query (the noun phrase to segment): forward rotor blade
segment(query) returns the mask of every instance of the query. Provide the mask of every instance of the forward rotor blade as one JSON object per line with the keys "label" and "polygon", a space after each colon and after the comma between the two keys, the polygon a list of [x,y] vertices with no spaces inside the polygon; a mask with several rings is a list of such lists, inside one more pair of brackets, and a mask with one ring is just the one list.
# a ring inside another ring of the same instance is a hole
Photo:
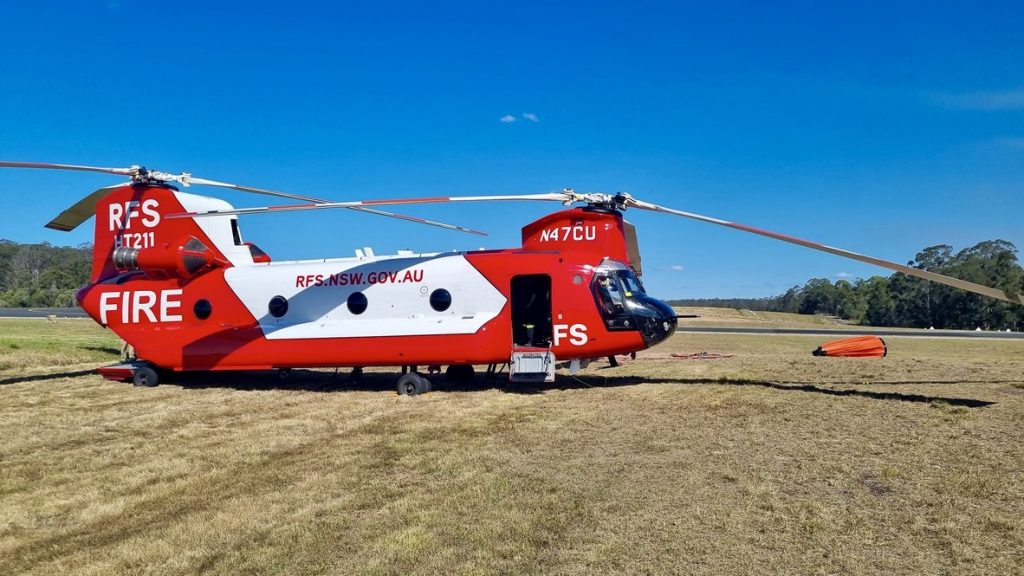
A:
{"label": "forward rotor blade", "polygon": [[1024,304],[1024,295],[1010,292],[920,269],[907,266],[806,240],[729,221],[664,207],[629,198],[624,203],[630,207],[680,216],[694,220],[705,222],[763,236],[885,268],[906,274],[1012,303]]}
{"label": "forward rotor blade", "polygon": [[366,207],[355,206],[350,208],[351,210],[395,218],[417,223],[429,225],[451,230],[469,233],[481,236],[488,236],[486,232],[459,226],[431,220]]}
{"label": "forward rotor blade", "polygon": [[434,197],[391,199],[372,200],[343,202],[329,202],[293,205],[271,206],[170,214],[167,218],[178,218],[254,214],[329,209],[414,204],[503,201],[545,201],[570,202],[575,200],[575,195],[564,193],[544,193],[540,194],[473,196],[451,197]]}

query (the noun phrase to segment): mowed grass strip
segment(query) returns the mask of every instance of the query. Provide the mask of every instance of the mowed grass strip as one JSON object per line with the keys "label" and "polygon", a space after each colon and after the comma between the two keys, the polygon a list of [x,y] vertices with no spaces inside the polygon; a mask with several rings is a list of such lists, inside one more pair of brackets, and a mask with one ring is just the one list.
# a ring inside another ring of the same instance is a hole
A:
{"label": "mowed grass strip", "polygon": [[[215,375],[140,390],[81,372],[116,356],[117,340],[89,323],[74,323],[64,347],[45,320],[15,326],[0,320],[0,362],[23,351],[65,354],[75,362],[0,368],[0,574],[265,574],[606,573],[763,574],[1020,573],[1024,560],[1024,376],[1024,342],[891,338],[889,358],[877,360],[813,358],[820,336],[680,335],[613,370],[601,362],[549,386],[526,388],[499,380],[413,398],[395,396],[392,372],[372,372],[356,387],[326,371],[298,371],[286,382],[266,374]],[[719,360],[679,360],[670,353],[704,351],[736,354]],[[30,346],[6,350],[1,343],[19,339]]]}

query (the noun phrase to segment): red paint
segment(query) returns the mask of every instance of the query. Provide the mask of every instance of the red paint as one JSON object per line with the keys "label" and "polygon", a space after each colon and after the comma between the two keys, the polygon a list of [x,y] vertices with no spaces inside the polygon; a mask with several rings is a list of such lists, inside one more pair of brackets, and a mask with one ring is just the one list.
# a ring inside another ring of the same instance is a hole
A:
{"label": "red paint", "polygon": [[[475,333],[428,336],[391,336],[307,339],[266,339],[258,322],[225,282],[224,273],[231,265],[191,218],[173,219],[162,217],[156,226],[145,226],[138,215],[130,223],[156,233],[156,245],[140,251],[140,271],[119,276],[110,259],[118,231],[109,231],[110,204],[156,200],[161,215],[185,211],[168,187],[124,186],[97,204],[96,262],[93,283],[77,293],[83,309],[135,347],[138,357],[163,368],[178,370],[226,370],[332,366],[378,366],[507,363],[513,346],[510,295],[513,276],[545,274],[551,277],[552,324],[561,326],[561,341],[552,349],[558,359],[587,358],[629,353],[646,347],[639,331],[607,331],[591,291],[592,270],[607,257],[628,263],[621,216],[615,212],[573,209],[553,213],[523,228],[523,248],[464,253],[466,260],[507,299],[503,310]],[[343,272],[336,278],[320,275],[297,275],[294,285],[302,288],[340,286],[342,274],[346,284],[421,282],[439,287],[460,279],[425,279],[422,270],[381,271],[374,280]],[[195,274],[186,274],[180,267],[182,248],[193,237],[210,248],[208,264]],[[214,311],[208,320],[196,318],[198,301],[205,300]]]}

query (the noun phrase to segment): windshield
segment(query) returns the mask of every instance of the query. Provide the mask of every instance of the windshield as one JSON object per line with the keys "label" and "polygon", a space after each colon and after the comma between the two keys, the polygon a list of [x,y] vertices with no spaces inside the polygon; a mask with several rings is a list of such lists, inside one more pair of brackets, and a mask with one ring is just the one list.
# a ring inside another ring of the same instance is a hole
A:
{"label": "windshield", "polygon": [[597,275],[592,287],[596,302],[608,328],[614,330],[624,330],[633,329],[634,322],[632,318],[633,313],[638,309],[637,298],[646,295],[643,285],[632,270],[617,269],[606,271]]}
{"label": "windshield", "polygon": [[631,293],[645,294],[645,291],[642,284],[639,279],[631,269],[627,271],[618,271],[615,273],[620,279],[625,290],[627,297],[632,295]]}

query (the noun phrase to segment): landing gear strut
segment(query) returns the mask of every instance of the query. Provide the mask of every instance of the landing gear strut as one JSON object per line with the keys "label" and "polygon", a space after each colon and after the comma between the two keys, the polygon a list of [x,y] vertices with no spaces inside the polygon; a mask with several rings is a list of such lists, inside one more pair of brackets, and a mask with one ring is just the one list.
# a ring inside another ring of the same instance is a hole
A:
{"label": "landing gear strut", "polygon": [[399,395],[405,395],[414,396],[430,391],[432,387],[429,380],[414,371],[410,371],[401,375],[397,382],[397,391]]}

